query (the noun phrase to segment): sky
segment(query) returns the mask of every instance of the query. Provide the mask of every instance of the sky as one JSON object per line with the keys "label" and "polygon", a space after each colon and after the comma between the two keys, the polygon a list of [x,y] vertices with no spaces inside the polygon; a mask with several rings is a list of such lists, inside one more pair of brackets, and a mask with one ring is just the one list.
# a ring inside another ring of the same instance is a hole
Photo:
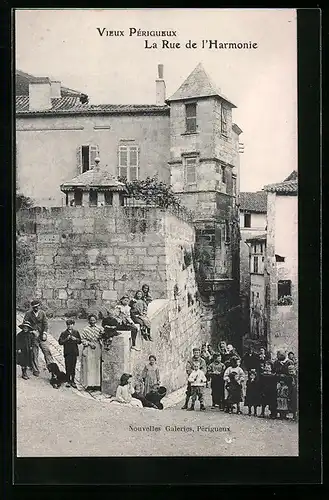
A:
{"label": "sky", "polygon": [[[281,181],[297,168],[297,30],[295,9],[65,9],[35,9],[31,10],[17,10],[15,20],[15,46],[16,68],[36,76],[45,76],[61,81],[63,85],[88,94],[91,103],[122,104],[126,103],[145,104],[155,103],[155,82],[158,64],[163,64],[167,98],[171,96],[200,62],[222,93],[238,107],[233,110],[233,120],[243,131],[239,139],[244,145],[244,153],[240,155],[240,191],[257,191],[267,184]],[[216,40],[220,42],[248,42],[257,43],[258,49],[231,50],[202,48],[202,40]],[[130,28],[143,31],[152,30],[177,31],[177,36],[160,37],[129,35]],[[124,31],[124,36],[100,36],[98,28],[113,31]],[[181,44],[180,48],[162,48],[161,39]],[[184,45],[190,40],[197,44],[197,48],[188,49]],[[146,38],[149,46],[157,42],[157,48],[145,48]]]}

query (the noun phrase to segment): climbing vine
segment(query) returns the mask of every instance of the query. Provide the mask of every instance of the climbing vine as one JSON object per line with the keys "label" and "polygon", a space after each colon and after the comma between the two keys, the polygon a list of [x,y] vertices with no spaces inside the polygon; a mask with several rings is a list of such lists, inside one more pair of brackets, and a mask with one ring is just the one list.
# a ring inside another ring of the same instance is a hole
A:
{"label": "climbing vine", "polygon": [[179,201],[172,190],[172,187],[159,180],[157,176],[153,176],[142,180],[127,181],[125,177],[119,177],[119,181],[124,182],[126,185],[129,197],[144,201],[146,204],[155,205],[161,208],[167,208],[172,207],[178,209],[182,209]]}

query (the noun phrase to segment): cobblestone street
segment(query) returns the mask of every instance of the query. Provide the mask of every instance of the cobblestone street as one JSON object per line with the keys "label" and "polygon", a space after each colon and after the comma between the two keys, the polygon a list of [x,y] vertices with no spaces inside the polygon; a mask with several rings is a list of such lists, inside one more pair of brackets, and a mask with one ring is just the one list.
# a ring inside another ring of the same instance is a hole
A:
{"label": "cobblestone street", "polygon": [[[49,383],[49,375],[43,363],[39,378],[32,377],[26,381],[20,377],[20,370],[17,368],[17,457],[102,456],[200,456],[298,456],[298,427],[296,423],[287,421],[274,421],[241,415],[229,415],[210,408],[210,390],[207,390],[206,403],[208,407],[206,412],[187,412],[180,409],[183,401],[183,390],[176,393],[175,398],[168,397],[163,411],[119,407],[110,403],[108,398],[63,386],[58,390],[54,390]],[[51,324],[53,350],[57,349],[56,340],[64,322],[55,320]],[[61,352],[59,348],[55,354],[57,362],[61,362]]]}

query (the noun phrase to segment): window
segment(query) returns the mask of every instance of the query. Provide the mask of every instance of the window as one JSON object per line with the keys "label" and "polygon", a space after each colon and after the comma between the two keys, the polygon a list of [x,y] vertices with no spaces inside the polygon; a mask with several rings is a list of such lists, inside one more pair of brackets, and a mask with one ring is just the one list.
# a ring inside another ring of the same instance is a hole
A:
{"label": "window", "polygon": [[256,293],[252,292],[252,304],[254,304],[255,294]]}
{"label": "window", "polygon": [[260,247],[260,253],[263,253],[263,245],[261,242]]}
{"label": "window", "polygon": [[275,254],[275,258],[276,262],[285,262],[285,257]]}
{"label": "window", "polygon": [[258,272],[258,258],[259,257],[255,256],[253,258],[253,272],[257,274]]}
{"label": "window", "polygon": [[225,136],[229,135],[228,134],[228,110],[222,103],[221,110],[221,134]]}
{"label": "window", "polygon": [[104,197],[105,205],[112,205],[113,203],[113,193],[110,191],[105,191],[104,193]]}
{"label": "window", "polygon": [[188,185],[195,185],[196,183],[196,172],[197,158],[195,157],[186,157],[185,160],[185,183]]}
{"label": "window", "polygon": [[255,253],[256,255],[257,251],[257,244],[254,244],[253,247],[253,253]]}
{"label": "window", "polygon": [[125,177],[128,181],[139,180],[139,146],[119,146],[119,162],[118,173],[119,177]]}
{"label": "window", "polygon": [[78,147],[77,152],[77,158],[78,170],[79,174],[87,171],[95,167],[95,158],[99,156],[99,150],[98,146],[94,145],[83,145]]}
{"label": "window", "polygon": [[226,181],[226,170],[224,165],[222,165],[221,168],[222,183],[224,183],[225,185]]}
{"label": "window", "polygon": [[196,103],[187,103],[189,104],[185,104],[186,128],[186,132],[189,133],[195,133],[197,129],[196,118]]}
{"label": "window", "polygon": [[228,221],[225,221],[225,243],[229,244],[230,242],[230,226]]}
{"label": "window", "polygon": [[98,196],[98,194],[96,190],[90,190],[89,195],[89,202],[90,206],[97,206]]}
{"label": "window", "polygon": [[245,213],[244,216],[244,227],[246,228],[250,228],[251,226],[251,214]]}
{"label": "window", "polygon": [[74,205],[77,206],[81,206],[82,204],[82,191],[78,190],[74,191]]}
{"label": "window", "polygon": [[236,192],[237,183],[236,182],[236,177],[234,176],[232,176],[232,192],[233,196],[236,196],[237,193]]}
{"label": "window", "polygon": [[278,283],[278,305],[291,305],[292,303],[291,288],[291,280],[279,280]]}

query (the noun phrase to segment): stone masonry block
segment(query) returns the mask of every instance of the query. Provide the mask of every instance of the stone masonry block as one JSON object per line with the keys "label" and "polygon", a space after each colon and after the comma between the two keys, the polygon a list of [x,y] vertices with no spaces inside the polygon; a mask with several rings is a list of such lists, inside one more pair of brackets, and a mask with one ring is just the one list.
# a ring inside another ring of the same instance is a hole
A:
{"label": "stone masonry block", "polygon": [[58,243],[60,238],[58,234],[53,234],[49,233],[51,234],[38,234],[38,243]]}
{"label": "stone masonry block", "polygon": [[42,292],[42,298],[48,299],[52,299],[53,297],[53,289],[43,289]]}
{"label": "stone masonry block", "polygon": [[131,255],[127,255],[125,256],[119,256],[118,259],[119,259],[118,263],[119,265],[132,264],[138,264],[138,257],[136,256]]}
{"label": "stone masonry block", "polygon": [[147,248],[145,247],[136,247],[134,248],[127,248],[127,251],[128,255],[135,255],[146,256],[147,254]]}
{"label": "stone masonry block", "polygon": [[128,253],[128,248],[124,248],[120,246],[119,247],[115,247],[113,248],[113,252],[115,256],[126,256]]}
{"label": "stone masonry block", "polygon": [[156,256],[139,256],[138,259],[138,263],[141,265],[156,265],[158,261]]}
{"label": "stone masonry block", "polygon": [[95,290],[81,290],[81,298],[84,299],[94,299],[96,298],[96,294]]}
{"label": "stone masonry block", "polygon": [[152,256],[156,255],[157,256],[165,256],[165,247],[163,246],[155,246],[153,247],[151,246],[147,248],[148,255]]}
{"label": "stone masonry block", "polygon": [[74,279],[94,279],[95,277],[95,271],[88,269],[80,269],[78,270],[74,270],[73,275],[74,273]]}
{"label": "stone masonry block", "polygon": [[46,255],[36,255],[35,260],[35,264],[37,265],[41,264],[42,265],[49,265],[53,264],[53,257],[49,255],[45,256]]}
{"label": "stone masonry block", "polygon": [[58,292],[58,299],[65,300],[68,298],[67,291],[64,289],[59,289]]}
{"label": "stone masonry block", "polygon": [[70,281],[69,285],[72,290],[79,289],[84,289],[85,287],[85,281],[83,280],[72,280],[74,281]]}
{"label": "stone masonry block", "polygon": [[114,268],[109,266],[105,266],[103,267],[99,267],[94,270],[95,279],[102,280],[113,279],[114,277]]}
{"label": "stone masonry block", "polygon": [[55,289],[66,288],[68,283],[68,280],[64,278],[63,279],[59,279],[56,278],[52,279],[46,279],[45,282],[45,288],[49,288]]}
{"label": "stone masonry block", "polygon": [[102,299],[105,300],[117,300],[118,296],[117,291],[111,290],[104,290],[102,295]]}
{"label": "stone masonry block", "polygon": [[54,264],[57,266],[68,266],[73,264],[73,258],[69,256],[58,256],[54,258]]}

